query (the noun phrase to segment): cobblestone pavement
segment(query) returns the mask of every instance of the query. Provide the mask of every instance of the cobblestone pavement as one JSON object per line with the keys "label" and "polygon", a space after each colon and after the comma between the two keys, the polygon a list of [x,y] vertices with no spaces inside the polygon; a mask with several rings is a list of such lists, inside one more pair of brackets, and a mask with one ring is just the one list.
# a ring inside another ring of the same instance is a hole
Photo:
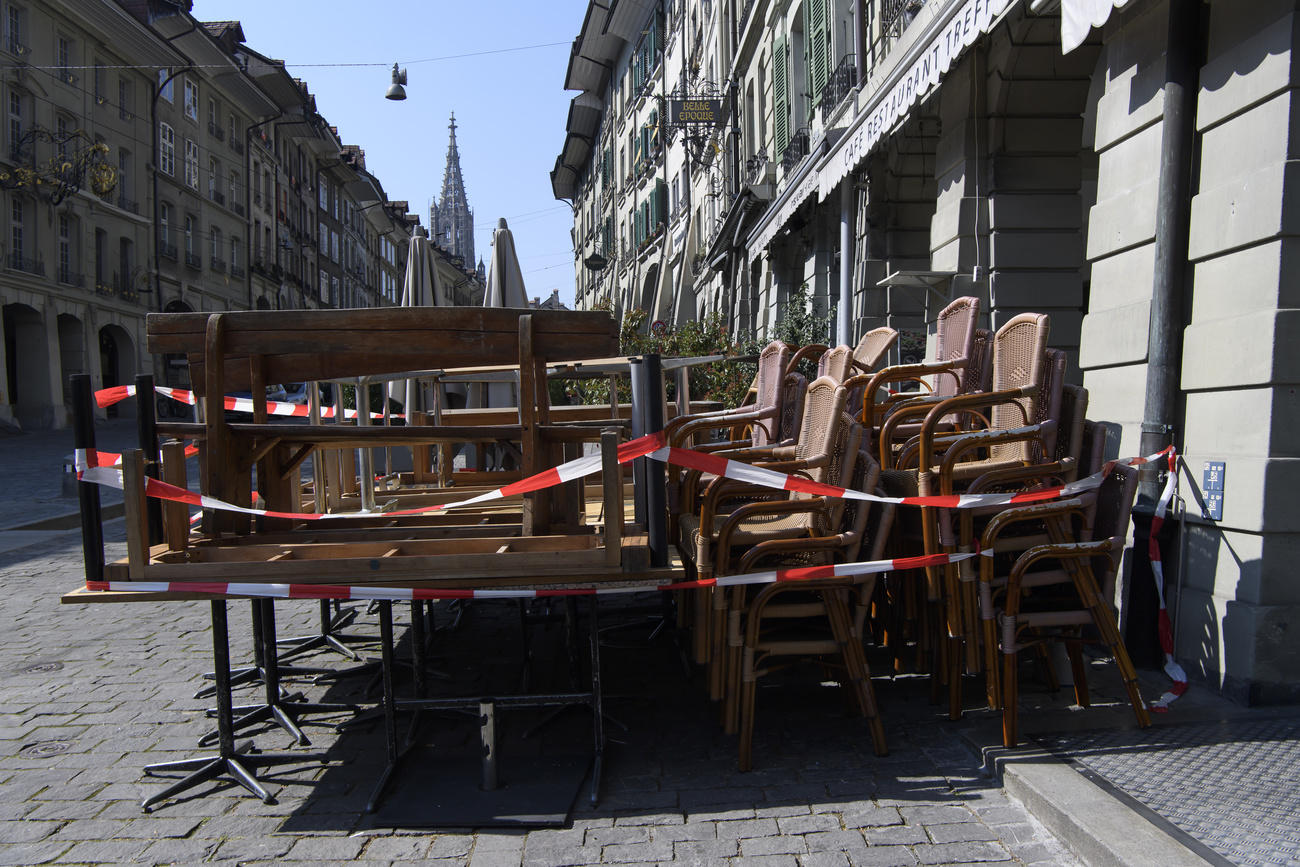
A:
{"label": "cobblestone pavement", "polygon": [[[987,778],[917,683],[878,681],[892,753],[877,759],[862,721],[845,714],[839,689],[789,685],[761,692],[755,771],[736,772],[734,739],[723,736],[698,684],[687,681],[668,644],[605,651],[609,712],[629,724],[626,732],[613,726],[600,805],[576,807],[571,827],[556,830],[398,831],[374,827],[361,810],[383,762],[383,737],[377,726],[340,735],[317,725],[306,730],[330,764],[287,768],[267,781],[279,803],[267,806],[227,784],[215,784],[143,815],[138,801],[166,782],[141,775],[144,764],[200,755],[195,740],[209,725],[193,693],[212,660],[206,603],[60,606],[57,596],[81,580],[80,539],[76,531],[41,533],[36,543],[0,551],[0,617],[6,623],[0,682],[0,864],[167,863],[269,864],[286,862],[388,864],[420,861],[474,865],[635,863],[789,865],[1074,864],[1066,849]],[[448,646],[440,664],[461,675],[467,662],[450,645],[473,647],[479,662],[509,668],[514,654],[492,639],[473,639],[493,604],[518,631],[517,618],[505,603],[486,603],[440,641]],[[281,636],[311,631],[316,604],[304,601],[278,605]],[[312,697],[364,699],[365,678],[348,678],[331,687],[297,684]],[[247,605],[230,604],[234,664],[248,657]],[[261,749],[283,750],[289,738],[278,729],[254,735]],[[110,555],[121,556],[121,521],[108,525]],[[346,661],[321,654],[310,660],[339,668]],[[373,618],[362,617],[358,627],[373,630]]]}

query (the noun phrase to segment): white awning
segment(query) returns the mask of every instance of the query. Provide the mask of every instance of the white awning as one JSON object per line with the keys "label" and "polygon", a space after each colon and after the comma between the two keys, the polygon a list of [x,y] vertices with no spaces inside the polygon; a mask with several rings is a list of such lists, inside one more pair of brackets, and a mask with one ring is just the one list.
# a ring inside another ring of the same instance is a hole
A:
{"label": "white awning", "polygon": [[1079,47],[1087,38],[1091,29],[1095,27],[1103,27],[1114,9],[1123,7],[1131,0],[1061,0],[1061,11],[1062,53],[1067,54]]}
{"label": "white awning", "polygon": [[947,6],[924,26],[927,32],[903,52],[899,63],[890,70],[874,90],[867,106],[860,108],[849,128],[833,148],[820,173],[819,198],[824,201],[894,126],[905,118],[910,109],[929,93],[960,55],[993,25],[1010,4],[1010,0],[967,0]]}

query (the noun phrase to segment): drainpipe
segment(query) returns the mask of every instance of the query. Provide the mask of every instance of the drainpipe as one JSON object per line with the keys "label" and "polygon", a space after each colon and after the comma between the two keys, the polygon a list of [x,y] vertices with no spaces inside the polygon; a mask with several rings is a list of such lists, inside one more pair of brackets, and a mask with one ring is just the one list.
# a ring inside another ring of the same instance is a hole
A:
{"label": "drainpipe", "polygon": [[[1193,153],[1195,104],[1202,39],[1200,29],[1200,0],[1170,0],[1166,46],[1167,58],[1155,242],[1155,272],[1149,322],[1148,361],[1144,418],[1141,427],[1140,454],[1152,454],[1174,442],[1174,425],[1177,418],[1184,318],[1184,289],[1186,280],[1190,215],[1189,204]],[[1153,472],[1140,482],[1140,503],[1150,509],[1159,495],[1160,483]]]}
{"label": "drainpipe", "polygon": [[852,10],[853,43],[855,59],[855,73],[854,84],[855,88],[861,85],[865,71],[865,42],[866,12],[864,0],[854,0]]}
{"label": "drainpipe", "polygon": [[852,307],[852,285],[854,236],[854,187],[851,173],[840,182],[840,276],[839,307],[837,319],[837,343],[853,346]]}

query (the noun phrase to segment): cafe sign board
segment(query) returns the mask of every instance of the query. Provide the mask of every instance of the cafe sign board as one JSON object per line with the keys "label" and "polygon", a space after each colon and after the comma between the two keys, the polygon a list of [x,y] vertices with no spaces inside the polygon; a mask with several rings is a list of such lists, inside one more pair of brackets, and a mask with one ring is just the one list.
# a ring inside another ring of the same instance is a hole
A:
{"label": "cafe sign board", "polygon": [[1010,0],[966,0],[952,5],[953,11],[936,29],[932,36],[907,54],[911,60],[889,74],[869,100],[866,111],[860,112],[852,125],[829,156],[820,175],[819,198],[824,201],[882,138],[889,130],[906,117],[908,111],[934,87],[965,49],[990,28],[997,18],[1010,4]]}
{"label": "cafe sign board", "polygon": [[725,99],[690,98],[668,100],[670,124],[677,126],[688,125],[701,125],[715,127],[724,125],[727,116]]}

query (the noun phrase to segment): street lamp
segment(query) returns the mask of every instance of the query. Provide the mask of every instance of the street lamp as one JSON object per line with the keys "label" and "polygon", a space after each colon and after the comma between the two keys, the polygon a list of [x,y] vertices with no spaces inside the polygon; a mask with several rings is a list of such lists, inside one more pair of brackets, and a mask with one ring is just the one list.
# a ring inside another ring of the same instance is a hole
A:
{"label": "street lamp", "polygon": [[403,87],[407,82],[407,71],[399,68],[398,64],[394,63],[391,76],[391,84],[385,95],[388,100],[401,101],[407,98]]}

